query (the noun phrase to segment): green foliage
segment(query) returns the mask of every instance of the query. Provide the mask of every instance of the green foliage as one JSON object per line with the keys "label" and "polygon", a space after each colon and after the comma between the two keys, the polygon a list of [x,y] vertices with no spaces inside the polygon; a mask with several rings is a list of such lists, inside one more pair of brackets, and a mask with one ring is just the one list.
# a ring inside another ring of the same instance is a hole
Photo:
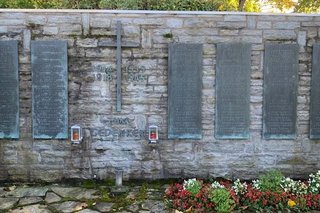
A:
{"label": "green foliage", "polygon": [[139,189],[139,192],[136,197],[137,200],[145,200],[147,197],[147,193],[148,185],[144,183]]}
{"label": "green foliage", "polygon": [[302,12],[307,13],[320,12],[320,1],[318,0],[299,0],[297,6],[296,4],[295,11],[298,12]]}
{"label": "green foliage", "polygon": [[95,189],[97,186],[95,181],[93,180],[83,180],[85,181],[81,182],[81,187],[88,189]]}
{"label": "green foliage", "polygon": [[[267,1],[265,0],[241,0],[243,1],[235,0],[0,0],[0,8],[19,8],[42,9],[64,9],[62,8],[71,9],[118,9],[141,10],[169,10],[192,11],[235,11],[260,12],[260,1]],[[267,3],[272,5],[282,11],[286,9],[294,8],[296,12],[312,13],[313,12],[320,12],[320,0],[298,0],[298,2],[291,0],[268,0]],[[241,1],[242,5],[239,5]]]}
{"label": "green foliage", "polygon": [[214,189],[209,192],[209,198],[215,205],[215,209],[217,213],[227,213],[231,212],[234,207],[235,202],[234,201],[231,197],[231,196],[228,190],[224,188],[216,188],[218,189]]}
{"label": "green foliage", "polygon": [[189,193],[190,191],[190,194],[194,196],[199,193],[202,187],[202,186],[201,182],[200,182],[194,178],[195,179],[189,179],[186,181],[184,181],[184,186],[183,184],[184,189],[188,191]]}
{"label": "green foliage", "polygon": [[114,186],[115,184],[115,180],[113,179],[105,179],[103,182],[104,185],[107,186]]}
{"label": "green foliage", "polygon": [[244,10],[248,12],[260,12],[260,6],[258,1],[256,0],[247,0],[244,6]]}
{"label": "green foliage", "polygon": [[[57,9],[57,8],[80,9],[118,9],[141,10],[169,10],[192,11],[234,11],[238,10],[239,3],[238,0],[97,0],[31,0],[0,0],[0,8],[21,8],[44,9],[52,8]],[[245,11],[259,11],[259,7],[258,0],[247,0],[244,7]]]}
{"label": "green foliage", "polygon": [[282,190],[281,185],[282,181],[284,177],[282,173],[280,171],[276,170],[272,170],[259,177],[259,186],[260,190],[264,192],[267,191],[279,192]]}
{"label": "green foliage", "polygon": [[295,6],[295,2],[292,0],[269,0],[269,4],[271,4],[282,11],[286,10],[287,9],[293,8]]}
{"label": "green foliage", "polygon": [[171,33],[167,33],[163,35],[165,39],[166,38],[173,38],[173,34]]}

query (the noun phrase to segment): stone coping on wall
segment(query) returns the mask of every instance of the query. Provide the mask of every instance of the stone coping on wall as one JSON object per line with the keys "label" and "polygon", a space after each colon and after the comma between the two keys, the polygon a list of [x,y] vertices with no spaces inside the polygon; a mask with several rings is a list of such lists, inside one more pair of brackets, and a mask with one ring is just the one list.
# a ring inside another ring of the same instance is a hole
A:
{"label": "stone coping on wall", "polygon": [[20,13],[95,13],[118,14],[148,14],[171,15],[245,15],[268,16],[300,16],[319,17],[320,15],[320,14],[316,14],[294,13],[265,13],[243,12],[235,12],[231,11],[231,12],[209,11],[171,11],[137,10],[100,10],[68,9],[0,9],[0,13],[6,12],[15,13],[15,12]]}

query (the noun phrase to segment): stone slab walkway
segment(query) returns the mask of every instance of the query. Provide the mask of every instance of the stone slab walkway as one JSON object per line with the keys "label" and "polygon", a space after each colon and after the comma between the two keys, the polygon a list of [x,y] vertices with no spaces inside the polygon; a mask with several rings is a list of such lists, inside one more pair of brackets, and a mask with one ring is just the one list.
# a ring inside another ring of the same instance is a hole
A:
{"label": "stone slab walkway", "polygon": [[144,213],[165,213],[169,212],[165,205],[163,198],[163,193],[166,187],[165,185],[155,188],[145,185],[129,186],[124,188],[121,193],[113,193],[114,187],[110,187],[101,185],[96,185],[90,188],[82,186],[77,186],[59,185],[57,184],[45,186],[13,185],[7,186],[0,186],[0,212],[4,213],[8,212],[13,213],[66,213],[76,212],[83,213],[116,212],[127,213],[131,212]]}

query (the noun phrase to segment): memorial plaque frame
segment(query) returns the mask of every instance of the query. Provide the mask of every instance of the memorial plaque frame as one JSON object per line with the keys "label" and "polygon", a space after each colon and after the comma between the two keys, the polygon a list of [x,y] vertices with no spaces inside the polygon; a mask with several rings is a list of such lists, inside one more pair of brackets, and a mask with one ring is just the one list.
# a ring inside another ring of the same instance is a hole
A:
{"label": "memorial plaque frame", "polygon": [[319,85],[320,79],[320,43],[316,43],[313,47],[312,69],[311,88],[310,110],[310,139],[320,139],[320,83]]}
{"label": "memorial plaque frame", "polygon": [[296,44],[282,44],[270,43],[265,45],[264,68],[264,86],[263,109],[263,135],[265,139],[277,139],[290,140],[295,139],[296,135],[297,100],[298,70],[299,63],[298,60],[299,46]]}
{"label": "memorial plaque frame", "polygon": [[249,139],[250,115],[250,91],[251,57],[251,44],[245,43],[221,43],[217,45],[217,56],[216,79],[216,106],[215,129],[215,137],[218,139]]}
{"label": "memorial plaque frame", "polygon": [[202,60],[203,44],[170,43],[169,46],[169,58],[168,65],[169,69],[168,76],[168,139],[202,139],[202,121],[201,117],[202,101],[201,102],[202,94]]}
{"label": "memorial plaque frame", "polygon": [[67,41],[50,40],[52,41],[31,41],[32,83],[32,110],[33,132],[33,138],[38,139],[68,139],[68,70],[67,47]]}
{"label": "memorial plaque frame", "polygon": [[0,139],[19,139],[19,81],[18,48],[18,41],[14,40],[8,41],[0,41]]}

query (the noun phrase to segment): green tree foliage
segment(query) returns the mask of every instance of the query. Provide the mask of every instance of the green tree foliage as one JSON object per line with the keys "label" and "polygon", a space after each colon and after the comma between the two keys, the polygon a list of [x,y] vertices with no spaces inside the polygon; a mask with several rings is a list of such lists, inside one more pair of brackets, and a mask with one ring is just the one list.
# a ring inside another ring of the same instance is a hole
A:
{"label": "green tree foliage", "polygon": [[296,3],[292,0],[268,0],[268,3],[273,5],[275,7],[281,10],[282,11],[287,10],[285,9],[290,9],[294,7]]}
{"label": "green tree foliage", "polygon": [[233,11],[242,10],[251,12],[255,12],[259,11],[259,7],[258,0],[241,0],[241,2],[239,0],[9,0],[0,0],[0,8],[21,8],[44,9],[52,8],[56,9],[60,8],[77,9],[119,9],[142,10],[167,10],[198,11]]}
{"label": "green tree foliage", "polygon": [[[133,9],[156,10],[175,10],[192,11],[190,10],[197,11],[237,11],[239,8],[239,0],[115,0],[101,0],[99,6],[100,8],[109,9]],[[247,0],[243,7],[245,11],[256,12],[260,10],[258,0]]]}
{"label": "green tree foliage", "polygon": [[293,0],[0,0],[0,8],[20,8],[43,9],[47,9],[51,8],[56,9],[115,9],[158,10],[162,10],[203,11],[235,11],[260,12],[260,2],[266,2],[281,10],[282,11],[287,9],[294,8],[296,12],[312,13],[313,12],[320,12],[320,0],[299,0],[296,2]]}
{"label": "green tree foliage", "polygon": [[299,0],[297,6],[296,4],[295,10],[296,12],[311,13],[316,12],[320,12],[320,1],[318,0]]}
{"label": "green tree foliage", "polygon": [[320,0],[298,0],[297,2],[293,0],[261,0],[266,2],[269,4],[271,4],[282,11],[288,9],[294,8],[295,13],[296,12],[309,13],[320,12]]}

